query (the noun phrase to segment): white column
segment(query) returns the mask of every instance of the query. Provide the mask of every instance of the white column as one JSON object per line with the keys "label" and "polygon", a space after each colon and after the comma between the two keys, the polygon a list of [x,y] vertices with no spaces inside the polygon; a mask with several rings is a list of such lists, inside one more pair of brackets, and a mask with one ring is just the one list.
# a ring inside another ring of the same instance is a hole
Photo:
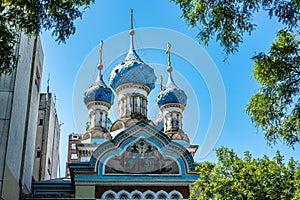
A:
{"label": "white column", "polygon": [[122,98],[120,98],[119,103],[119,116],[120,118],[123,114],[123,103]]}
{"label": "white column", "polygon": [[133,98],[134,97],[130,96],[130,107],[129,112],[130,110],[129,114],[131,114],[133,111]]}
{"label": "white column", "polygon": [[140,109],[141,109],[140,101],[141,103],[140,98],[139,96],[135,97],[137,98],[136,101],[137,107],[137,111],[135,112],[140,113],[141,113]]}
{"label": "white column", "polygon": [[96,112],[92,111],[91,120],[91,127],[95,127],[96,122],[96,118],[95,113]]}
{"label": "white column", "polygon": [[128,95],[126,98],[126,115],[127,117],[130,113],[130,98]]}
{"label": "white column", "polygon": [[145,98],[144,103],[145,101],[144,107],[145,105],[145,115],[143,116],[147,117],[147,100]]}
{"label": "white column", "polygon": [[101,122],[101,126],[105,128],[106,118],[106,113],[104,112],[102,113]]}
{"label": "white column", "polygon": [[182,114],[180,113],[178,118],[179,120],[179,129],[183,130],[182,129]]}

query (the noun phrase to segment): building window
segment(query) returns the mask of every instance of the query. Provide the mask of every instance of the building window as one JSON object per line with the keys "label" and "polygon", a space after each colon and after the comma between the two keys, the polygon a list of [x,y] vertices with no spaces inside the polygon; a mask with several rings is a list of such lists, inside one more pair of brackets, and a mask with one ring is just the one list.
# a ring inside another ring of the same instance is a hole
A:
{"label": "building window", "polygon": [[36,157],[40,158],[41,156],[41,151],[40,150],[36,152]]}
{"label": "building window", "polygon": [[75,160],[73,159],[78,159],[78,158],[77,154],[71,154],[71,159],[72,159]]}
{"label": "building window", "polygon": [[76,149],[76,144],[71,144],[71,149]]}
{"label": "building window", "polygon": [[72,135],[72,139],[75,140],[79,139],[78,138],[78,136],[76,135]]}
{"label": "building window", "polygon": [[37,65],[36,75],[35,80],[35,84],[37,88],[37,91],[39,91],[40,87],[40,74],[38,70],[39,67]]}
{"label": "building window", "polygon": [[43,119],[39,119],[39,125],[43,125]]}

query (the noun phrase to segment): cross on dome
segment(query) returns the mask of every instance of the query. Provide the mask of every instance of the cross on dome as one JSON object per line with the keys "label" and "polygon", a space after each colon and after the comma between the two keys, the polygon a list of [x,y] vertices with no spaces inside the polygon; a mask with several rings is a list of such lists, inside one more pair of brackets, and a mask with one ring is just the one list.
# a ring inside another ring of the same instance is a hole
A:
{"label": "cross on dome", "polygon": [[110,80],[110,86],[118,93],[116,90],[119,86],[126,84],[138,84],[146,88],[148,94],[155,86],[156,77],[152,68],[141,60],[134,48],[134,35],[135,33],[133,25],[133,11],[131,8],[130,17],[130,28],[129,32],[130,38],[130,44],[128,52],[125,58],[121,63],[114,67],[111,73]]}
{"label": "cross on dome", "polygon": [[[171,66],[171,53],[170,48],[171,50],[171,45],[168,41],[167,46],[166,53],[168,56],[168,65],[167,70],[169,74],[165,89],[160,91],[157,98],[157,102],[159,106],[160,107],[166,104],[172,103],[176,103],[180,104],[184,107],[186,106],[187,98],[187,97],[183,90],[180,89],[175,83],[173,79],[172,74],[173,69]],[[162,85],[161,88],[162,90]]]}

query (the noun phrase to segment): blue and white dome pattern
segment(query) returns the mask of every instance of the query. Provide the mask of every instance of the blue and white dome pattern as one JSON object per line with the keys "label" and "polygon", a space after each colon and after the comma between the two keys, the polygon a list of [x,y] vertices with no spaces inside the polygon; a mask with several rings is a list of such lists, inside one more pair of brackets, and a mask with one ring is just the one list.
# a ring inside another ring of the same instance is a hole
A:
{"label": "blue and white dome pattern", "polygon": [[113,69],[110,76],[110,85],[114,90],[119,86],[123,84],[130,83],[136,83],[141,84],[147,86],[150,90],[154,89],[156,80],[156,77],[153,68],[143,62],[139,57],[136,52],[134,48],[133,41],[133,35],[131,35],[130,48],[127,55],[124,60]]}
{"label": "blue and white dome pattern", "polygon": [[172,76],[170,72],[168,82],[165,89],[160,92],[159,93],[156,100],[159,107],[160,107],[166,104],[173,103],[177,103],[183,105],[185,108],[187,101],[187,97],[183,90],[179,89],[175,84],[172,78]]}
{"label": "blue and white dome pattern", "polygon": [[115,89],[119,86],[126,83],[138,83],[147,86],[150,90],[154,89],[156,80],[156,75],[155,77],[154,71],[150,66],[141,61],[125,61],[116,66],[112,71],[110,79],[110,86],[114,89]]}
{"label": "blue and white dome pattern", "polygon": [[87,89],[84,94],[84,100],[85,104],[96,101],[102,101],[112,105],[114,101],[114,96],[113,92],[103,81],[102,76],[99,76],[101,77],[97,79],[96,82]]}

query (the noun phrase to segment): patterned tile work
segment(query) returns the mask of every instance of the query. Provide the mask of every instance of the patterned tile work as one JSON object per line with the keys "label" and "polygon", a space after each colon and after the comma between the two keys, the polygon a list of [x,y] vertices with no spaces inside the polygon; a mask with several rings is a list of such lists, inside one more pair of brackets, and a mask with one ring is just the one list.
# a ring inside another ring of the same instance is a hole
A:
{"label": "patterned tile work", "polygon": [[157,100],[156,100],[159,107],[163,106],[164,105],[170,103],[178,103],[184,105],[182,106],[186,106],[187,101],[187,97],[183,90],[180,89],[176,87],[171,87],[173,88],[166,88],[166,89],[161,91],[158,95]]}
{"label": "patterned tile work", "polygon": [[114,95],[112,91],[103,81],[102,76],[99,79],[85,91],[84,97],[84,101],[86,104],[93,101],[103,101],[108,103],[111,105],[113,104],[114,100]]}

